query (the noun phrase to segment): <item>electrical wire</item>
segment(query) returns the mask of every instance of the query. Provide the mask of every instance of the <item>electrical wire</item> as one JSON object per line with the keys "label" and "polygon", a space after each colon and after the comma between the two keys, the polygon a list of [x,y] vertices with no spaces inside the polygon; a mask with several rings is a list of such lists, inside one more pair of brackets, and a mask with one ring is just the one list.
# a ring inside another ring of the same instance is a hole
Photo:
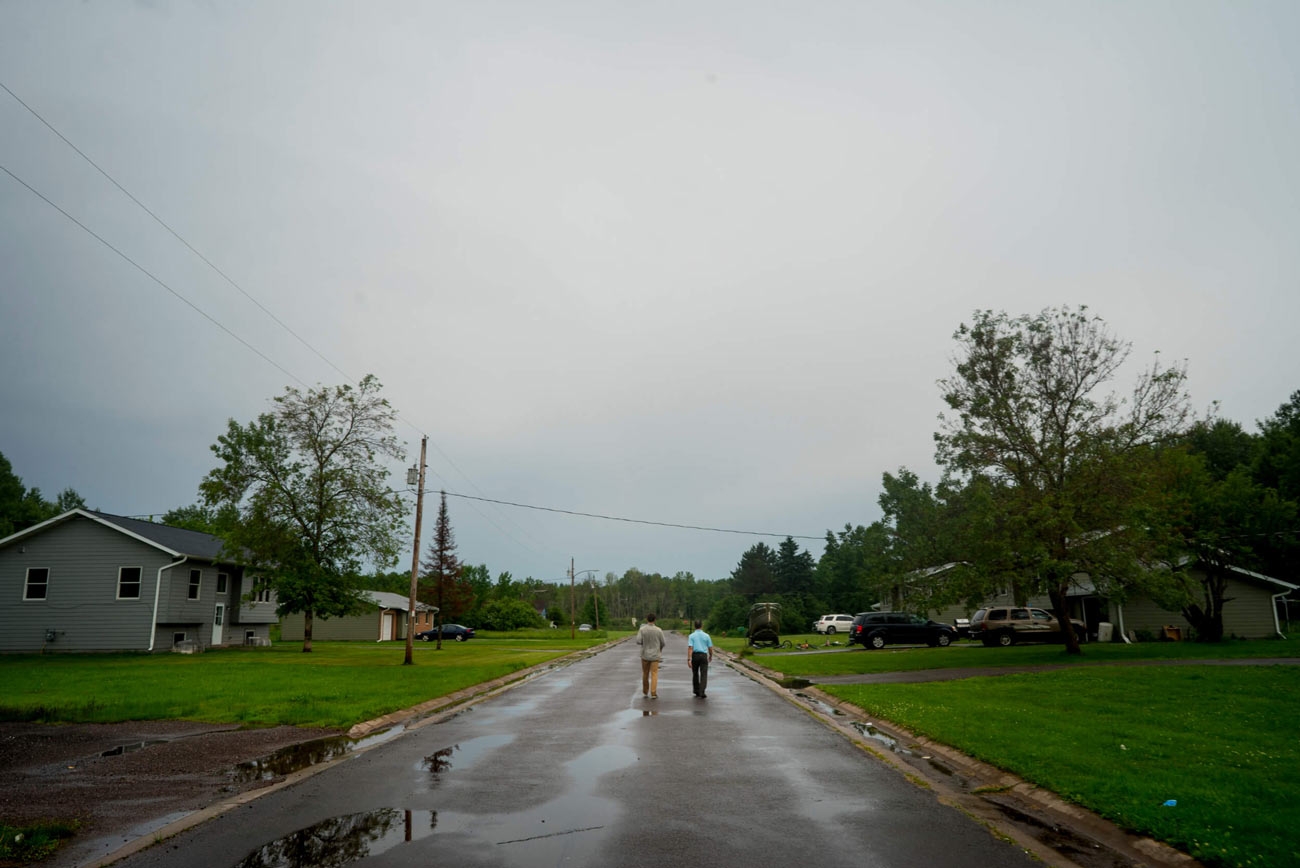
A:
{"label": "electrical wire", "polygon": [[232,278],[199,251],[166,222],[134,195],[26,102],[1,81],[0,87],[74,151],[163,228],[239,292],[349,382],[356,380],[346,373],[244,289]]}
{"label": "electrical wire", "polygon": [[199,314],[288,377],[304,387],[309,388],[306,383],[234,332],[115,246],[30,185],[1,164],[0,169],[20,184],[49,205],[131,265]]}
{"label": "electrical wire", "polygon": [[[191,252],[264,313],[355,387],[357,381],[283,321],[182,236],[171,226],[125,187],[52,124],[4,83],[0,81],[0,87],[70,148]],[[477,485],[424,430],[399,413],[395,416],[429,441],[446,462],[479,494],[485,494]],[[490,519],[482,511],[474,508],[484,519],[517,544],[529,551],[539,555],[532,547],[522,543]],[[529,532],[502,513],[505,518],[526,536],[533,537]],[[435,470],[435,475],[446,484],[445,480]],[[545,546],[534,536],[533,541]],[[294,377],[300,384],[304,381]]]}
{"label": "electrical wire", "polygon": [[[156,222],[235,289],[348,381],[355,384],[355,380],[249,293],[142,202],[2,82],[0,86],[14,99]],[[306,383],[201,308],[4,166],[0,165],[1,170],[175,297],[288,377],[305,388],[310,388]],[[819,540],[823,537],[737,530],[612,516],[516,503],[487,497],[447,492],[448,496],[486,503],[623,522],[721,533]],[[482,491],[430,437],[429,442],[450,466],[482,495]],[[536,554],[541,554],[517,539],[471,503],[471,507],[501,533],[523,548]],[[401,414],[394,415],[423,436],[429,436]],[[448,481],[435,469],[430,468],[445,485]],[[511,521],[521,531],[530,536],[521,526]]]}
{"label": "electrical wire", "polygon": [[[446,496],[474,500],[483,500],[494,503],[521,508],[621,522],[721,533],[755,536],[767,536],[781,538],[806,539],[822,541],[826,537],[793,534],[751,531],[638,519],[532,505],[508,501],[478,497],[445,491]],[[424,493],[432,493],[427,488]]]}

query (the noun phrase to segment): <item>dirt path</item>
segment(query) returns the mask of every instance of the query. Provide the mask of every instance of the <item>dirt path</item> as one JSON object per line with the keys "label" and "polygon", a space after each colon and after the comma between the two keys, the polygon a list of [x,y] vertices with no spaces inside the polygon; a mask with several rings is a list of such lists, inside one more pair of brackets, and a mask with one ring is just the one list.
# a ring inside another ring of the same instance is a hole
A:
{"label": "dirt path", "polygon": [[232,771],[241,763],[264,756],[286,746],[338,733],[334,730],[281,727],[259,729],[181,721],[154,721],[111,724],[70,724],[0,723],[0,819],[15,825],[42,819],[78,819],[83,824],[78,834],[49,864],[53,866],[75,865],[188,813],[243,791],[267,786],[276,780],[242,780]]}

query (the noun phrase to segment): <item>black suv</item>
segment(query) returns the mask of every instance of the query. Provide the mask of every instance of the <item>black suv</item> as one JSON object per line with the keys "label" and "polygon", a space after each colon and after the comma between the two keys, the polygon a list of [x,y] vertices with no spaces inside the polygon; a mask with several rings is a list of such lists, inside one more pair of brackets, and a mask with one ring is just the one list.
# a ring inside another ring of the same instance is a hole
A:
{"label": "black suv", "polygon": [[857,614],[849,631],[849,644],[857,643],[868,649],[879,649],[888,644],[926,644],[932,646],[946,647],[958,637],[954,627],[912,614],[896,612],[870,612]]}

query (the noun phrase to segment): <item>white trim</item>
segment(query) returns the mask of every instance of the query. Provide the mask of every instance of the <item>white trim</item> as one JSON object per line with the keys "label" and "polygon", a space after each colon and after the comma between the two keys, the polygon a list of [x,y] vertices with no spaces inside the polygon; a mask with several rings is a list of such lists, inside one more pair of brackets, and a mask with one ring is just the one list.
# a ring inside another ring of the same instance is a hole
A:
{"label": "white trim", "polygon": [[173,550],[154,541],[126,529],[88,511],[77,508],[64,513],[0,540],[0,548],[8,544],[39,532],[50,526],[78,516],[88,519],[114,531],[118,532],[175,557],[180,557],[181,553]]}
{"label": "white trim", "polygon": [[1288,592],[1282,592],[1271,596],[1272,614],[1275,626],[1275,631],[1278,636],[1283,639],[1287,638],[1282,632],[1280,628],[1280,622],[1278,618],[1278,599],[1286,596]]}
{"label": "white trim", "polygon": [[[129,601],[142,599],[143,585],[143,570],[142,566],[119,566],[116,589],[116,599]],[[138,587],[137,593],[135,597],[125,597],[121,596],[122,582],[122,571],[126,569],[133,569],[139,571],[139,578],[136,583]]]}
{"label": "white trim", "polygon": [[[27,602],[46,602],[48,598],[50,571],[50,567],[27,567],[24,576],[23,592],[22,601]],[[46,573],[45,589],[47,594],[44,597],[34,598],[27,596],[27,592],[30,585],[30,572],[34,569],[44,569]]]}
{"label": "white trim", "polygon": [[180,556],[180,560],[164,565],[157,571],[155,587],[155,596],[151,621],[149,639],[147,650],[153,652],[156,642],[156,629],[162,579],[162,575],[164,571],[183,564],[188,560],[188,556]]}

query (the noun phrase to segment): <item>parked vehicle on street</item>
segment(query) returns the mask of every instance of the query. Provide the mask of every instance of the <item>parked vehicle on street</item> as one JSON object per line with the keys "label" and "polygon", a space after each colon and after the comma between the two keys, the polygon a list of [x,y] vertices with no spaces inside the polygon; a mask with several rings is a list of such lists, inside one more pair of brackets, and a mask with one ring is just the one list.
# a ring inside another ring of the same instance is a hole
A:
{"label": "parked vehicle on street", "polygon": [[930,620],[916,614],[896,612],[871,612],[859,614],[853,619],[849,636],[849,644],[859,644],[868,649],[879,649],[890,644],[925,644],[930,646],[947,647],[956,637],[956,630],[950,625]]}
{"label": "parked vehicle on street", "polygon": [[578,626],[578,631],[590,631],[593,629],[591,625],[585,623]]}
{"label": "parked vehicle on street", "polygon": [[852,624],[854,616],[846,614],[828,614],[822,616],[814,625],[814,632],[828,635],[848,632]]}
{"label": "parked vehicle on street", "polygon": [[959,638],[970,639],[970,618],[955,618],[953,624]]}
{"label": "parked vehicle on street", "polygon": [[[1023,642],[1064,642],[1064,637],[1060,624],[1054,615],[1042,609],[1027,607],[990,607],[978,610],[971,618],[970,631],[972,638],[980,640],[986,646],[1008,646]],[[1070,624],[1080,643],[1087,642],[1086,627],[1082,621],[1071,619]]]}
{"label": "parked vehicle on street", "polygon": [[[441,625],[441,635],[444,640],[451,639],[458,641],[464,641],[475,636],[474,628],[469,628],[461,625],[449,623]],[[416,633],[416,638],[422,641],[433,641],[438,638],[439,627]]]}

